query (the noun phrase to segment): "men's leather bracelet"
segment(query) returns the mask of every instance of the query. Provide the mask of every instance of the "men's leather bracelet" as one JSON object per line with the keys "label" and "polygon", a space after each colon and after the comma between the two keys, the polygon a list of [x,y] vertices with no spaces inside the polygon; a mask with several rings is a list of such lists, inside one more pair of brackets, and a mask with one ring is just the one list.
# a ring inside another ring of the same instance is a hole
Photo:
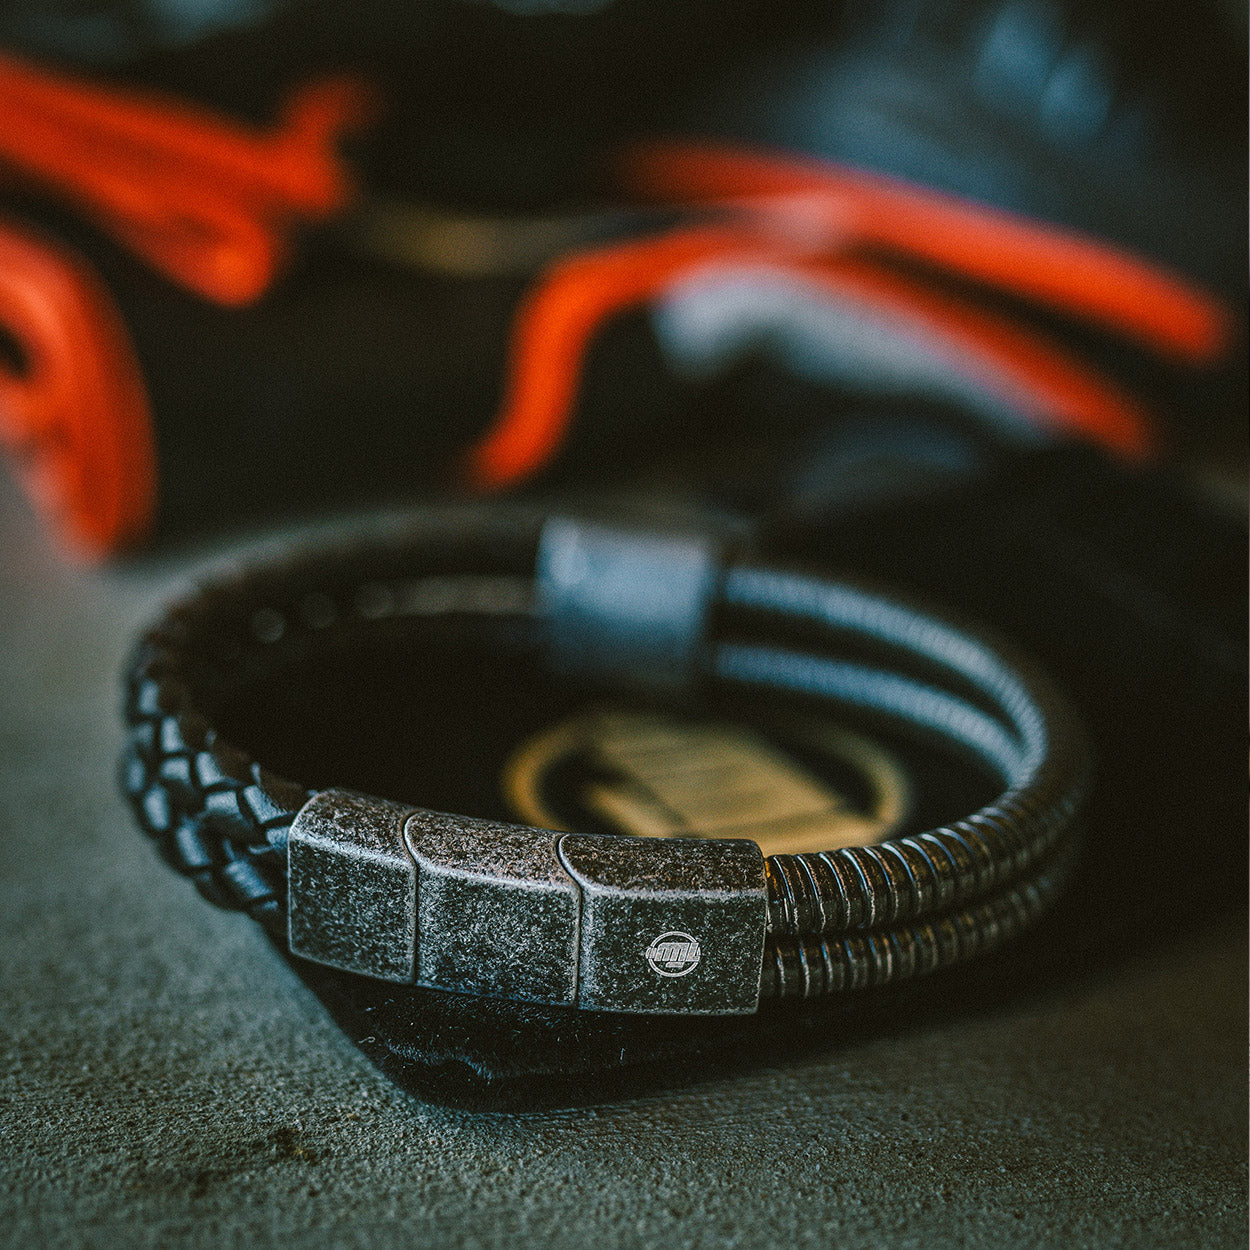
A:
{"label": "men's leather bracelet", "polygon": [[[325,547],[228,572],[173,605],[138,643],[127,676],[123,788],[142,827],[212,901],[246,911],[288,940],[294,955],[370,977],[511,999],[615,1012],[723,1014],[753,1013],[763,999],[836,994],[927,974],[997,948],[1037,918],[1058,890],[1073,849],[1072,828],[1088,782],[1084,738],[1066,701],[1031,664],[973,632],[874,591],[735,555],[709,533],[647,530],[499,509],[426,513],[346,546]],[[464,632],[506,625],[510,645],[541,652],[555,682],[608,684],[670,696],[717,689],[762,691],[828,706],[972,757],[1002,781],[999,798],[967,817],[928,831],[826,852],[764,856],[754,841],[568,833],[436,812],[346,789],[312,790],[270,772],[214,729],[218,713],[263,679],[317,661],[323,647],[350,649],[372,636],[397,647],[418,647],[419,626],[436,616]]]}

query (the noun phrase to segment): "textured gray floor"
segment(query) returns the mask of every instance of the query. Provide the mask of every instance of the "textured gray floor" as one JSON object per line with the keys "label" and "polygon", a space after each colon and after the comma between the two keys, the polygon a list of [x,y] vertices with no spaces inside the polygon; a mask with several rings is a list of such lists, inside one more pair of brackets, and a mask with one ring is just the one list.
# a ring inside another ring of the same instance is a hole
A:
{"label": "textured gray floor", "polygon": [[358,1054],[246,921],[213,911],[156,861],[113,794],[117,671],[131,627],[187,569],[175,560],[108,574],[76,572],[53,560],[7,483],[0,489],[0,1241],[17,1246],[490,1246],[987,1247],[1220,1247],[1246,1244],[1245,932],[1227,926],[1051,996],[975,1018],[833,1050],[823,1056],[591,1111],[486,1116],[429,1107],[397,1092]]}

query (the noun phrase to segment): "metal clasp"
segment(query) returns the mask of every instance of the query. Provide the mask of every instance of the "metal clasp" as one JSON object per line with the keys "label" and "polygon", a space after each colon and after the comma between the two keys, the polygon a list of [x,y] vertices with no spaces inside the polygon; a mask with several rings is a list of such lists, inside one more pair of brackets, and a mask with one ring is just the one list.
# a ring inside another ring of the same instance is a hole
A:
{"label": "metal clasp", "polygon": [[636,1013],[699,1014],[746,1014],[758,1008],[766,921],[765,861],[757,844],[746,840],[673,839],[565,834],[559,842],[560,859],[581,891],[578,1004],[587,1009]]}
{"label": "metal clasp", "polygon": [[421,810],[410,815],[405,826],[405,838],[418,870],[417,917],[419,932],[415,972],[417,984],[457,991],[552,1004],[576,1004],[580,900],[577,886],[561,864],[556,852],[557,834],[544,830]]}
{"label": "metal clasp", "polygon": [[740,1014],[758,1006],[766,919],[764,859],[756,843],[743,840],[654,839],[579,835],[431,812],[334,789],[317,795],[299,812],[290,832],[289,925],[291,950],[301,957],[365,975],[455,991],[604,1011],[681,1014]]}

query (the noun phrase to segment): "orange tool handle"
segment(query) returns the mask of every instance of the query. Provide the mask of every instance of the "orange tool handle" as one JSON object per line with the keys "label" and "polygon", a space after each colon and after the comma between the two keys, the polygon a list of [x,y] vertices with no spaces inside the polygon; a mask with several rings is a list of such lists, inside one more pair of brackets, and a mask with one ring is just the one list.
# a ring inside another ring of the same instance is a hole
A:
{"label": "orange tool handle", "polygon": [[230,306],[251,303],[269,288],[284,259],[291,230],[299,220],[319,220],[344,209],[352,194],[351,181],[333,146],[344,131],[362,125],[374,107],[373,93],[356,79],[342,78],[307,84],[290,98],[276,127],[251,128],[155,93],[116,90],[55,75],[0,53],[0,113],[7,121],[0,133],[0,169],[59,194],[169,277],[211,301]]}
{"label": "orange tool handle", "polygon": [[701,143],[673,142],[639,145],[624,156],[620,172],[628,190],[660,200],[731,202],[784,223],[787,219],[813,243],[823,237],[827,250],[878,249],[918,261],[1104,326],[1174,359],[1205,364],[1217,360],[1230,344],[1234,327],[1231,313],[1221,301],[1163,267],[1086,236],[898,180],[834,164]]}
{"label": "orange tool handle", "polygon": [[129,337],[109,294],[86,263],[60,245],[0,217],[0,325],[19,358],[0,363],[0,441],[10,453],[28,495],[60,538],[78,554],[96,559],[141,538],[150,524],[156,503],[156,461],[147,394]]}
{"label": "orange tool handle", "polygon": [[661,295],[679,281],[710,267],[765,267],[815,285],[824,298],[864,302],[881,315],[924,330],[928,340],[946,344],[952,369],[976,375],[983,385],[1038,422],[1096,438],[1126,458],[1140,461],[1154,450],[1155,437],[1149,413],[1119,389],[1039,335],[863,260],[822,256],[734,226],[700,226],[624,243],[555,264],[525,299],[514,321],[504,402],[494,425],[470,452],[464,468],[469,484],[480,490],[502,489],[532,475],[554,456],[571,426],[582,369],[593,336],[611,315]]}

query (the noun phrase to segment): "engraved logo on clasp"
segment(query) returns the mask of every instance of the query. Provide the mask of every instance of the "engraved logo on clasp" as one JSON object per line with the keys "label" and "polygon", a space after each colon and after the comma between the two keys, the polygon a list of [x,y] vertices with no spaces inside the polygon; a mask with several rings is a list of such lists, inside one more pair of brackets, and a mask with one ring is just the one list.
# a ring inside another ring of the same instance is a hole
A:
{"label": "engraved logo on clasp", "polygon": [[666,977],[679,977],[687,975],[697,967],[701,957],[701,950],[698,942],[691,935],[680,931],[667,931],[658,936],[643,953],[651,969],[659,975]]}

